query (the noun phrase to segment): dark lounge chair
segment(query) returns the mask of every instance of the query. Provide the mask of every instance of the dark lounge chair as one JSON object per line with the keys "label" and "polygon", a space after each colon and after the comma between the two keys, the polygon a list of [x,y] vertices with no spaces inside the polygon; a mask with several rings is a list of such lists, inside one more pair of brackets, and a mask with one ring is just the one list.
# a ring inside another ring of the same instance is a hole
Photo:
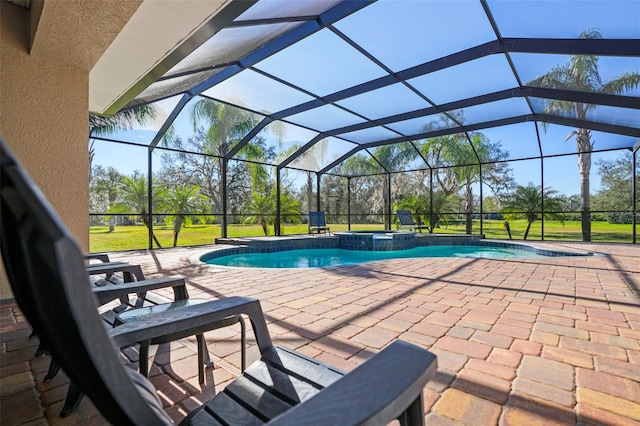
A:
{"label": "dark lounge chair", "polygon": [[[38,334],[73,382],[90,397],[103,416],[112,423],[150,425],[172,424],[150,382],[140,374],[122,365],[119,349],[188,328],[193,333],[204,332],[215,322],[236,314],[246,314],[251,321],[261,357],[213,399],[191,412],[181,424],[235,424],[322,425],[385,424],[398,417],[402,424],[424,424],[422,389],[437,368],[436,357],[429,352],[406,342],[396,341],[347,375],[333,368],[291,351],[272,346],[259,301],[244,297],[231,297],[174,310],[107,330],[96,311],[96,292],[91,292],[83,258],[79,248],[55,213],[0,140],[0,245],[4,265],[18,305]],[[109,292],[118,285],[102,287]]]}
{"label": "dark lounge chair", "polygon": [[313,212],[309,212],[309,234],[322,232],[325,233],[330,232],[330,228],[326,225],[325,213],[322,211],[317,211]]}
{"label": "dark lounge chair", "polygon": [[[102,320],[111,328],[127,322],[136,321],[149,315],[154,315],[167,310],[179,309],[187,305],[205,303],[205,299],[189,299],[186,290],[186,284],[183,277],[177,275],[159,278],[154,280],[154,289],[173,287],[180,287],[180,291],[174,292],[174,301],[146,290],[148,282],[145,278],[139,265],[119,262],[111,262],[106,255],[100,255],[101,263],[94,263],[87,266],[87,271],[91,278],[98,276],[105,276],[105,278],[91,279],[93,285],[92,289],[97,292],[98,304],[102,305],[113,301],[116,294],[120,294],[119,298],[119,304],[101,313]],[[179,330],[178,332],[140,343],[139,366],[140,371],[145,377],[148,373],[149,346],[166,343],[189,336],[188,330]],[[219,322],[210,328],[215,329],[233,325],[240,323],[241,329],[240,341],[241,347],[241,369],[243,372],[246,366],[245,322],[240,315],[234,315]],[[197,334],[198,352],[198,374],[200,384],[205,382],[204,366],[214,366],[210,359],[203,334]],[[45,382],[54,378],[59,368],[53,359],[48,372],[44,379]],[[108,292],[102,291],[99,287],[119,285],[116,290]],[[67,404],[63,409],[63,417],[69,414],[73,410]],[[42,355],[42,342],[35,356]],[[85,255],[85,260],[89,258],[97,258],[91,255]]]}
{"label": "dark lounge chair", "polygon": [[417,230],[422,233],[422,229],[426,229],[431,232],[430,226],[426,225],[417,225],[414,221],[411,212],[407,210],[397,210],[396,212],[398,219],[400,223],[400,228],[408,227],[411,232]]}

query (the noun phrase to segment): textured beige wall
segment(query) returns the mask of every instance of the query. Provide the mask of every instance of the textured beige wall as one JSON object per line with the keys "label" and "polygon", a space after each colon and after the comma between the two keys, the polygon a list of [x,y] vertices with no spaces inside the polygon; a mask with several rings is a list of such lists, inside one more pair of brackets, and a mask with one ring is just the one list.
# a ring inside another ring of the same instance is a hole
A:
{"label": "textured beige wall", "polygon": [[[83,250],[88,249],[88,70],[66,65],[63,57],[58,63],[28,53],[29,23],[29,11],[4,1],[0,2],[0,133],[77,239]],[[0,276],[0,300],[12,297],[5,279]]]}

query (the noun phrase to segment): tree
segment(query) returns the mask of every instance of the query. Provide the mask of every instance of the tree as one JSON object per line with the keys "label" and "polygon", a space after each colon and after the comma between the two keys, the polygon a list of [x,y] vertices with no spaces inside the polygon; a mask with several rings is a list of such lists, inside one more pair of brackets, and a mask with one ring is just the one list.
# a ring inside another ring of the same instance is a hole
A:
{"label": "tree", "polygon": [[[154,105],[142,105],[127,110],[121,111],[108,117],[89,114],[89,132],[90,136],[100,136],[112,134],[120,130],[126,130],[150,123],[158,119],[160,114]],[[89,158],[89,183],[90,189],[96,191],[107,190],[109,199],[109,211],[118,210],[120,207],[114,204],[117,196],[117,192],[122,176],[114,169],[111,166],[106,173],[110,177],[105,178],[101,171],[104,170],[100,165],[93,167],[93,162],[95,155],[94,142],[91,138],[88,152]],[[146,226],[150,227],[148,214],[145,206],[134,211],[140,211],[142,219]],[[115,219],[112,215],[109,219],[109,232],[113,232]],[[170,127],[165,134],[163,139],[173,135],[173,127]],[[114,184],[114,173],[118,174],[117,184]],[[158,246],[161,247],[154,234],[153,238]],[[93,183],[94,177],[99,180],[95,186]],[[148,191],[145,186],[144,192]]]}
{"label": "tree", "polygon": [[[154,121],[158,118],[159,114],[158,110],[152,105],[142,105],[127,110],[121,111],[108,117],[105,117],[92,114],[89,115],[89,132],[90,136],[103,136],[111,134],[121,130],[128,130]],[[95,153],[92,140],[89,147],[89,159],[90,181],[91,179],[92,164]],[[170,127],[165,137],[172,134],[174,128]]]}
{"label": "tree", "polygon": [[252,212],[252,214],[245,217],[242,223],[259,223],[263,230],[264,235],[268,237],[268,224],[273,222],[272,218],[276,211],[275,197],[270,193],[264,193],[252,192],[250,201],[247,206],[248,211]]}
{"label": "tree", "polygon": [[[507,220],[519,219],[523,218],[527,220],[527,225],[523,239],[527,239],[531,226],[535,221],[542,217],[546,219],[552,219],[564,221],[562,214],[557,212],[562,211],[562,206],[558,198],[554,197],[558,192],[549,188],[545,188],[543,193],[541,186],[518,186],[515,192],[510,196],[503,209]],[[507,228],[510,236],[512,236],[507,222]],[[543,195],[544,197],[544,213],[543,210]]]}
{"label": "tree", "polygon": [[[136,212],[148,230],[151,230],[151,220],[147,211],[148,205],[148,187],[146,178],[142,175],[135,175],[131,177],[127,176],[122,177],[121,184],[121,193],[118,201],[113,207],[113,212],[127,213]],[[154,184],[152,191],[152,207],[154,211],[164,208],[167,193],[166,189]],[[151,232],[153,240],[159,248],[163,248],[156,236],[155,233]]]}
{"label": "tree", "polygon": [[158,116],[158,110],[152,105],[142,105],[131,109],[121,111],[108,117],[100,116],[92,114],[89,115],[89,130],[91,135],[108,135],[120,130],[127,130],[141,124],[145,124],[154,121]]}
{"label": "tree", "polygon": [[[276,203],[276,191],[273,190],[268,193],[252,193],[250,201],[246,207],[247,210],[254,213],[244,218],[243,223],[259,223],[263,230],[264,235],[268,236],[268,225],[274,225],[274,233],[277,226],[275,220],[277,212]],[[281,231],[284,223],[301,223],[301,218],[300,203],[292,197],[286,192],[282,192],[280,197],[281,221]]]}
{"label": "tree", "polygon": [[[508,158],[508,152],[502,151],[499,143],[489,141],[483,133],[473,133],[468,140],[466,134],[459,134],[449,135],[428,139],[421,144],[421,151],[427,160],[430,166],[438,169],[434,176],[434,184],[445,200],[463,190],[465,203],[466,233],[472,233],[472,218],[474,202],[473,185],[480,182],[480,163],[482,163],[482,183],[488,186],[494,193],[499,195],[510,189],[513,185],[513,180],[508,163],[500,161]],[[438,226],[436,221],[432,226]]]}
{"label": "tree", "polygon": [[[195,136],[185,141],[178,137],[170,139],[171,145],[178,150],[187,152],[177,152],[162,156],[168,173],[172,174],[174,181],[201,186],[203,194],[209,197],[213,211],[222,213],[223,185],[223,165],[230,152],[259,122],[261,117],[254,113],[209,99],[203,98],[194,103],[189,115],[195,132]],[[227,191],[232,192],[236,186],[241,186],[241,192],[247,195],[254,190],[262,191],[267,189],[264,185],[268,173],[266,167],[259,163],[275,157],[274,150],[266,147],[264,138],[256,136],[236,154],[235,159],[248,160],[241,165],[229,166],[227,173]],[[273,133],[280,139],[283,132],[283,126],[273,124],[266,127],[264,131]],[[237,200],[236,205],[241,205],[243,200]],[[193,155],[193,152],[205,155]]]}
{"label": "tree", "polygon": [[[122,176],[115,168],[111,167],[105,169],[101,166],[96,166],[92,172],[95,176],[93,180],[90,184],[92,189],[97,193],[106,193],[108,202],[107,212],[111,212],[117,199],[118,192],[122,187]],[[113,232],[115,225],[115,216],[109,216],[109,232]]]}
{"label": "tree", "polygon": [[[382,168],[388,172],[401,170],[405,166],[419,154],[411,143],[407,143],[392,144],[380,146],[374,149],[369,157],[355,156],[349,158],[345,164],[348,173],[358,175],[379,174]],[[368,200],[370,207],[379,208],[381,203],[382,211],[385,218],[390,217],[389,204],[389,183],[387,178],[385,177],[375,193],[374,198]],[[380,189],[382,190],[380,198]]]}
{"label": "tree", "polygon": [[[280,227],[280,233],[283,234],[284,224],[286,223],[290,223],[294,224],[298,223],[302,223],[301,212],[301,207],[299,201],[290,195],[287,191],[283,191],[280,195],[280,214],[281,218]],[[277,226],[274,220],[274,233]],[[275,191],[273,191],[273,195],[275,199]]]}
{"label": "tree", "polygon": [[444,193],[440,191],[435,191],[428,199],[429,203],[428,207],[429,213],[429,221],[432,233],[435,228],[440,228],[440,223],[443,218],[446,225],[447,219],[447,214],[453,213],[451,197],[446,197]]}
{"label": "tree", "polygon": [[[195,102],[190,112],[191,119],[194,130],[199,129],[203,122],[205,126],[202,140],[197,141],[202,145],[202,150],[204,154],[214,155],[218,157],[215,161],[218,174],[222,173],[224,159],[235,145],[240,142],[249,131],[258,124],[259,120],[257,115],[242,109],[208,99],[202,98]],[[218,211],[222,204],[221,200],[225,196],[224,189],[221,184],[221,176],[217,179],[216,192],[211,188],[206,194],[211,198]]]}
{"label": "tree", "polygon": [[415,219],[416,223],[418,227],[422,226],[423,216],[428,212],[429,206],[429,200],[426,195],[422,195],[404,194],[395,204],[396,211],[398,209],[402,209],[410,211]]}
{"label": "tree", "polygon": [[210,208],[207,197],[200,193],[200,188],[196,186],[177,186],[167,193],[166,202],[167,209],[171,212],[166,218],[167,223],[173,223],[173,247],[177,247],[178,237],[183,225],[191,225],[194,219],[201,222],[207,219],[195,214],[209,213]]}
{"label": "tree", "polygon": [[381,174],[383,170],[370,156],[366,151],[362,151],[358,154],[347,158],[344,163],[335,168],[333,172],[351,177],[347,183],[351,191],[351,206],[345,206],[347,210],[351,209],[353,223],[379,223],[379,214],[383,212],[380,202],[380,188],[382,187],[381,180],[387,178]]}
{"label": "tree", "polygon": [[615,159],[608,160],[602,159],[596,162],[598,168],[598,172],[601,177],[601,189],[593,196],[593,204],[596,210],[606,211],[610,210],[627,211],[631,210],[632,206],[632,171],[633,161],[631,152],[628,152]]}
{"label": "tree", "polygon": [[[626,91],[637,87],[640,83],[640,72],[626,73],[609,82],[602,82],[599,71],[598,63],[599,57],[594,55],[572,55],[568,63],[554,68],[546,74],[528,83],[528,85],[565,90],[574,90],[582,92],[592,92],[605,94],[620,95]],[[577,148],[577,156],[580,181],[582,208],[582,237],[585,242],[591,241],[591,214],[590,183],[591,155],[595,143],[592,139],[590,129],[581,128],[571,131],[565,141],[575,137]],[[544,110],[545,113],[556,114],[571,114],[579,120],[585,120],[589,111],[597,107],[597,104],[592,104],[554,100],[548,103]],[[601,39],[603,35],[597,30],[591,29],[581,33],[578,38],[585,39]]]}
{"label": "tree", "polygon": [[[411,143],[406,142],[404,143],[385,145],[375,148],[372,153],[373,158],[377,160],[387,171],[397,171],[401,170],[412,160],[418,156],[418,152]],[[383,213],[385,217],[390,217],[389,204],[389,183],[388,179],[383,179],[382,191]]]}
{"label": "tree", "polygon": [[346,215],[349,208],[347,205],[348,198],[347,189],[347,181],[346,177],[329,174],[323,175],[321,190],[321,199],[323,200],[322,209],[325,213],[327,217],[332,216],[332,223],[347,223]]}

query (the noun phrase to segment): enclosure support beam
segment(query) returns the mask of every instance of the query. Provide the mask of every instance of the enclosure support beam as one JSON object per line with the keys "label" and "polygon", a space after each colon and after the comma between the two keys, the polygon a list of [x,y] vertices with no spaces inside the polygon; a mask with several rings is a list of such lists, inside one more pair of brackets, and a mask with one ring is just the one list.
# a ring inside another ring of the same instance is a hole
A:
{"label": "enclosure support beam", "polygon": [[482,167],[482,163],[479,163],[479,172],[480,190],[479,188],[480,194],[479,193],[480,198],[480,234],[483,234],[483,180]]}
{"label": "enclosure support beam", "polygon": [[545,220],[545,209],[544,205],[545,197],[544,174],[544,158],[540,158],[541,185],[541,207],[542,211],[541,218],[541,240],[544,241],[545,233],[544,234]]}
{"label": "enclosure support beam", "polygon": [[148,224],[149,222],[148,231],[148,247],[151,251],[153,248],[153,218],[152,195],[153,197],[152,188],[152,155],[153,147],[150,146],[148,152],[148,180],[147,178],[148,185],[147,189],[148,201]]}
{"label": "enclosure support beam", "polygon": [[166,133],[171,127],[175,121],[186,105],[192,98],[191,94],[185,93],[174,108],[160,128],[149,145],[151,148],[155,148],[161,140],[162,140]]}
{"label": "enclosure support beam", "polygon": [[351,177],[347,177],[347,212],[348,230],[351,230]]}
{"label": "enclosure support beam", "polygon": [[320,189],[321,179],[321,175],[320,173],[316,173],[317,182],[316,187],[316,209],[317,211],[321,211],[321,206]]}
{"label": "enclosure support beam", "polygon": [[281,225],[280,227],[281,219],[281,181],[280,168],[276,168],[276,215],[274,229],[274,235],[279,236],[281,235]]}
{"label": "enclosure support beam", "polygon": [[221,196],[222,215],[221,228],[221,234],[222,238],[228,238],[227,227],[228,223],[227,210],[227,197],[228,193],[227,188],[227,174],[228,158],[222,158],[221,176],[222,180]]}
{"label": "enclosure support beam", "polygon": [[632,160],[633,164],[632,165],[632,210],[633,238],[632,240],[633,244],[637,244],[637,216],[638,212],[637,208],[638,198],[637,200],[638,184],[637,155],[640,148],[637,143],[634,148],[638,148],[633,151]]}
{"label": "enclosure support beam", "polygon": [[435,229],[434,217],[433,200],[433,169],[431,168],[429,169],[430,175],[429,195],[430,201],[429,215],[430,221],[430,227],[431,233],[433,233]]}
{"label": "enclosure support beam", "polygon": [[389,171],[387,174],[387,209],[388,214],[386,218],[386,225],[385,229],[391,230],[392,228],[391,224],[392,222],[391,218],[392,214],[391,209],[392,208],[391,193],[392,175]]}

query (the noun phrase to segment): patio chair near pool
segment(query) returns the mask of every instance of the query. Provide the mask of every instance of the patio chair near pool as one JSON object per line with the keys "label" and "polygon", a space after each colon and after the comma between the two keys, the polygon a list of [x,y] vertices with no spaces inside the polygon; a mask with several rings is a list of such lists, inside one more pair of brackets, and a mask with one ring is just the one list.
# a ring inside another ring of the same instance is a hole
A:
{"label": "patio chair near pool", "polygon": [[309,234],[322,232],[326,234],[328,231],[330,234],[330,228],[327,226],[324,211],[317,211],[313,212],[309,212]]}
{"label": "patio chair near pool", "polygon": [[400,228],[408,227],[411,232],[417,230],[422,233],[422,229],[426,229],[431,233],[431,228],[427,225],[417,225],[414,221],[411,212],[407,210],[397,210],[396,212],[398,219],[400,223]]}
{"label": "patio chair near pool", "polygon": [[83,258],[78,246],[55,213],[16,162],[0,139],[0,247],[8,278],[19,307],[75,385],[89,396],[103,416],[112,424],[174,424],[165,412],[152,384],[143,376],[123,365],[118,350],[186,328],[195,333],[204,332],[217,321],[241,313],[250,318],[261,357],[212,399],[190,413],[180,424],[216,424],[386,424],[396,418],[403,424],[424,424],[422,389],[438,368],[435,355],[412,344],[397,340],[347,375],[334,368],[292,351],[272,346],[259,300],[245,297],[230,297],[173,310],[106,330],[97,312],[95,296],[88,285],[77,285],[88,279]]}
{"label": "patio chair near pool", "polygon": [[[102,275],[107,277],[91,281],[92,289],[97,296],[98,305],[109,303],[117,298],[121,302],[101,312],[100,317],[108,328],[117,326],[127,322],[138,321],[148,316],[161,314],[167,310],[181,309],[185,306],[206,303],[206,299],[189,299],[186,290],[186,283],[181,276],[170,276],[147,281],[139,265],[109,261],[108,257],[100,256],[103,263],[92,263],[87,269],[91,277]],[[194,334],[190,328],[180,328],[175,331],[148,341],[140,342],[139,351],[139,371],[147,378],[149,369],[149,345],[157,345],[171,342]],[[210,325],[209,330],[240,324],[241,332],[240,336],[241,372],[246,368],[246,334],[244,321],[241,315],[232,315]],[[204,334],[196,334],[198,353],[198,371],[199,383],[205,383],[204,366],[213,367],[206,344]],[[83,394],[75,384],[71,383],[65,402],[60,413],[61,417],[67,417],[75,411],[81,402]],[[174,287],[174,301],[147,290],[151,285],[154,289]],[[48,372],[44,379],[45,382],[51,381],[57,374],[60,367],[56,359],[52,357]],[[84,255],[85,259],[97,257],[90,255]],[[104,286],[113,286],[103,291]],[[40,347],[44,346],[42,341]]]}
{"label": "patio chair near pool", "polygon": [[[81,256],[84,267],[84,276],[76,282],[76,286],[86,283],[86,288],[91,290],[95,299],[95,308],[110,304],[101,310],[100,317],[107,328],[129,323],[141,322],[148,317],[162,315],[168,311],[179,311],[185,307],[207,303],[206,299],[189,299],[184,278],[176,275],[146,280],[140,266],[124,262],[112,262],[106,254],[86,254]],[[2,143],[0,143],[2,208],[0,214],[4,260],[5,246],[7,239],[24,237],[27,242],[37,229],[36,219],[46,217],[48,212],[38,204],[39,193]],[[172,329],[149,340],[140,340],[139,369],[145,377],[148,373],[149,346],[167,343],[196,334],[198,346],[198,374],[200,384],[205,382],[204,366],[212,366],[203,332],[233,325],[240,324],[241,370],[246,368],[245,327],[242,315],[234,314],[208,324],[206,330],[199,330],[178,324]],[[62,418],[76,410],[83,394],[71,382],[67,398],[61,412]],[[58,356],[53,354],[44,382],[50,381],[56,376],[60,368]],[[10,232],[11,222],[28,224],[30,218],[32,227],[24,234]],[[152,291],[164,288],[172,288],[174,295],[173,301]],[[43,337],[34,356],[41,356],[50,351]],[[50,291],[42,291],[39,297],[42,303],[49,303],[48,298]],[[58,332],[64,335],[67,331],[62,324],[54,321],[51,327],[58,327]],[[39,274],[42,267],[33,266],[33,270],[27,272],[32,275]],[[39,327],[34,322],[32,336],[40,335]],[[11,253],[22,244],[13,244]],[[73,288],[68,288],[70,298],[74,293]],[[67,351],[74,351],[73,346],[68,346]],[[33,251],[24,247],[23,252]],[[30,211],[35,205],[37,210]],[[190,312],[195,316],[199,312]]]}

